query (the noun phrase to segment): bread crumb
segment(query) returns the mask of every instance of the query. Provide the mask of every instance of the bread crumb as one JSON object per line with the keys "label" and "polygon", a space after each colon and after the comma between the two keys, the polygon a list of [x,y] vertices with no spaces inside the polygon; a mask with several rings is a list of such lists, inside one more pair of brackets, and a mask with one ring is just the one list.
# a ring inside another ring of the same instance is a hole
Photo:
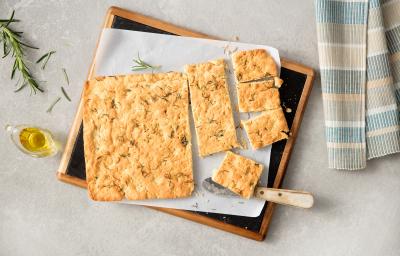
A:
{"label": "bread crumb", "polygon": [[241,148],[245,150],[249,149],[248,148],[247,142],[242,136],[240,139]]}
{"label": "bread crumb", "polygon": [[274,77],[274,83],[275,87],[280,88],[284,81],[278,77]]}

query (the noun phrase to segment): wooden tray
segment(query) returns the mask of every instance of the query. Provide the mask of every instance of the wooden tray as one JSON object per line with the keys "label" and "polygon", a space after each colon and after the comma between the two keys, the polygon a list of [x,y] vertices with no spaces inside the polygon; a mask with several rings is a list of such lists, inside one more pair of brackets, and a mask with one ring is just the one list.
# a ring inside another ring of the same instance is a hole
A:
{"label": "wooden tray", "polygon": [[[298,131],[309,94],[311,90],[314,77],[314,71],[310,68],[285,59],[281,59],[282,68],[281,71],[281,77],[285,82],[280,89],[281,95],[281,99],[283,106],[293,109],[291,113],[285,113],[290,128],[291,136],[287,141],[281,141],[273,144],[270,162],[268,182],[269,187],[279,188],[285,175],[285,172]],[[252,239],[261,241],[265,238],[272,216],[273,211],[275,207],[275,203],[266,203],[259,217],[248,217],[190,211],[164,208],[150,207],[157,210],[217,228]],[[86,188],[84,155],[83,152],[82,119],[83,102],[81,100],[78,107],[77,113],[73,122],[57,174],[59,180],[78,186]],[[212,38],[204,34],[198,33],[182,28],[148,17],[116,7],[112,7],[108,10],[103,28],[114,28],[165,34],[203,38]],[[92,78],[96,59],[96,50],[95,55],[87,77],[88,79]]]}

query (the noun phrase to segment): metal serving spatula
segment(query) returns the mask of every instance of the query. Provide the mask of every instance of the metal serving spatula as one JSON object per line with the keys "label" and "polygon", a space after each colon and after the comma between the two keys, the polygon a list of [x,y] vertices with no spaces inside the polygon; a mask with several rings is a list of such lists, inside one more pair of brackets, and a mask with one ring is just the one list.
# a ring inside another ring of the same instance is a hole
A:
{"label": "metal serving spatula", "polygon": [[[281,189],[277,189],[262,187],[256,187],[253,196],[267,201],[285,205],[294,206],[302,208],[312,208],[314,201],[313,196],[309,192],[290,190]],[[240,196],[230,190],[216,183],[210,177],[203,180],[202,185],[206,190],[216,195],[224,196],[229,197],[236,197]]]}

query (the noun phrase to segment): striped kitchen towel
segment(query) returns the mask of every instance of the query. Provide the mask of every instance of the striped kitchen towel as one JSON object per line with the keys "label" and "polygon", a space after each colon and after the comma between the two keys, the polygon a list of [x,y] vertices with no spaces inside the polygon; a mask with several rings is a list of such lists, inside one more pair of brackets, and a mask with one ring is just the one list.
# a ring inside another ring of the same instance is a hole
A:
{"label": "striped kitchen towel", "polygon": [[319,58],[322,87],[329,164],[330,168],[354,170],[365,168],[367,159],[371,159],[393,153],[400,152],[400,114],[399,110],[400,102],[400,0],[316,0],[316,12]]}

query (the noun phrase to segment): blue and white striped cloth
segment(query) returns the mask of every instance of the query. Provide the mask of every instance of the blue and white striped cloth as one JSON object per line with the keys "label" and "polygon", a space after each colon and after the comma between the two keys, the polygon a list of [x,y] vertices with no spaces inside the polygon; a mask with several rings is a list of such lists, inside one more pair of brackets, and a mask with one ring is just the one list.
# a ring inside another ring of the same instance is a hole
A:
{"label": "blue and white striped cloth", "polygon": [[400,102],[400,0],[316,0],[316,11],[319,57],[321,77],[329,163],[330,168],[352,170],[366,168],[366,160],[394,153],[400,152],[400,114],[399,110]]}

